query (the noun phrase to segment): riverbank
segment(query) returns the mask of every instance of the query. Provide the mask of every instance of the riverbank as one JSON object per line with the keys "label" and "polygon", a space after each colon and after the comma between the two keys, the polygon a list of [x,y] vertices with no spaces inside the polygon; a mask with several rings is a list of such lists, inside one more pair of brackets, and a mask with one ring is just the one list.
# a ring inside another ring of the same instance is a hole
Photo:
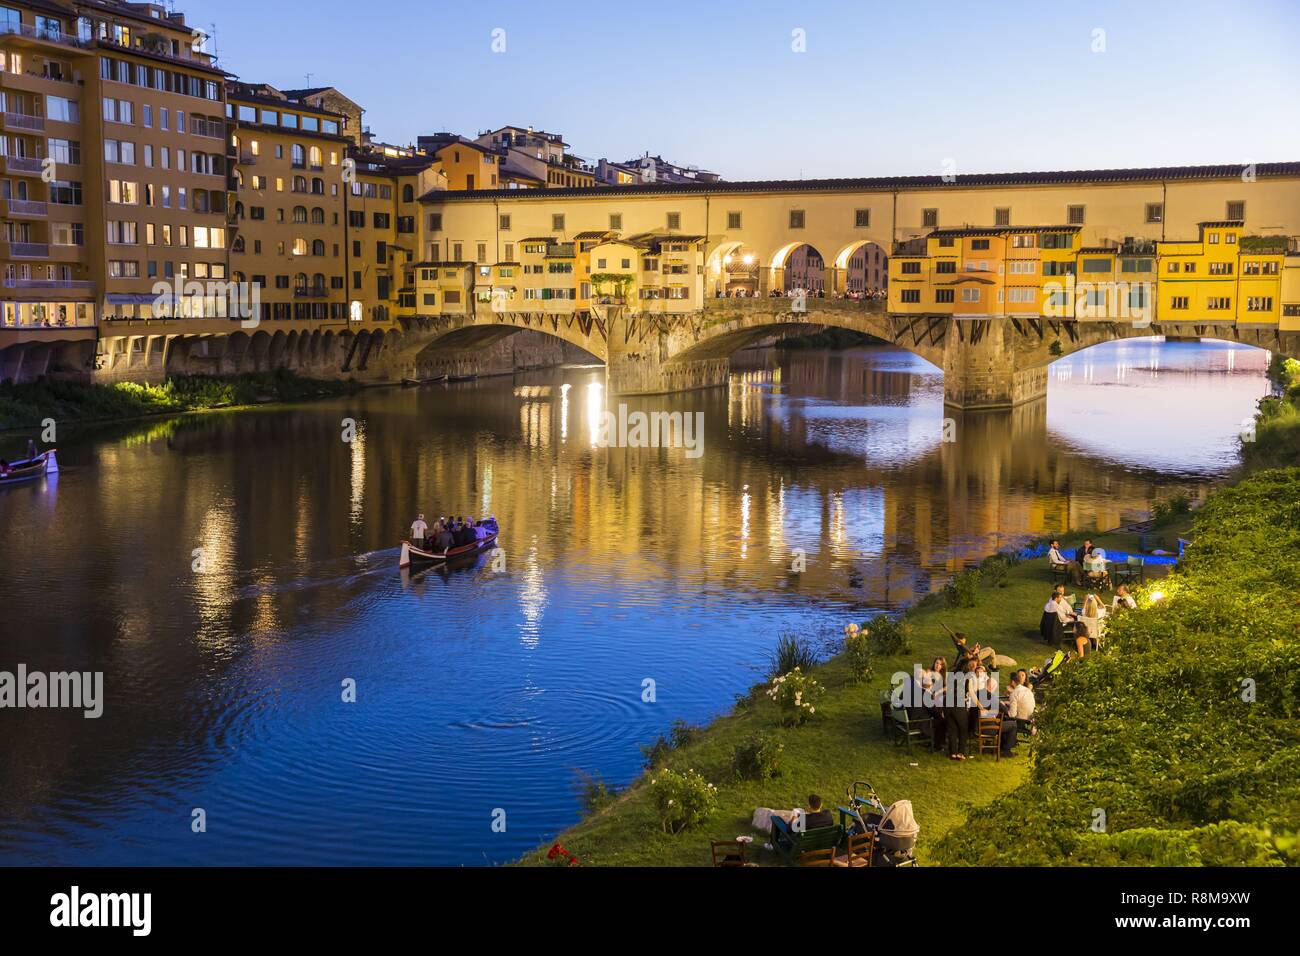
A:
{"label": "riverbank", "polygon": [[350,394],[363,387],[352,380],[321,380],[302,377],[283,369],[273,372],[225,376],[178,376],[158,385],[131,383],[91,384],[44,379],[20,385],[0,384],[0,432],[22,430],[38,433],[46,419],[52,419],[61,428],[72,425],[124,421],[146,417],[278,402],[292,402]]}
{"label": "riverbank", "polygon": [[1247,471],[1300,465],[1300,361],[1274,354],[1269,370],[1269,378],[1273,382],[1276,394],[1261,400],[1253,434],[1246,436],[1242,443],[1243,463]]}
{"label": "riverbank", "polygon": [[[973,758],[959,764],[920,745],[909,749],[894,744],[882,731],[879,694],[889,688],[891,675],[953,651],[945,624],[1027,667],[1041,665],[1053,650],[1038,638],[1039,614],[1053,586],[1044,558],[1014,562],[986,561],[983,572],[967,572],[967,606],[952,606],[945,592],[930,595],[901,617],[910,633],[910,649],[875,657],[872,677],[856,683],[844,653],[816,666],[810,674],[826,688],[809,722],[799,727],[783,726],[780,711],[759,686],[706,728],[677,733],[684,745],[666,750],[659,764],[620,793],[604,800],[584,820],[557,836],[558,842],[587,865],[658,866],[707,866],[711,862],[709,840],[754,835],[754,859],[761,864],[776,864],[776,856],[761,849],[764,837],[749,825],[755,807],[805,807],[808,793],[822,794],[828,804],[842,803],[847,788],[856,780],[868,779],[886,802],[909,799],[922,830],[916,853],[923,865],[936,863],[935,848],[944,836],[966,824],[968,808],[984,807],[1028,781],[1030,773],[1028,750],[1022,745],[1013,759]],[[676,834],[664,833],[652,783],[663,769],[697,771],[716,788],[717,809],[700,825]],[[734,753],[760,734],[779,747],[779,777],[760,781],[738,779],[732,768]],[[1095,535],[1098,544],[1110,551],[1137,551],[1138,533]],[[1154,533],[1175,542],[1190,524],[1189,516],[1176,516]],[[526,865],[545,864],[548,844],[519,861]],[[1167,573],[1168,567],[1152,568],[1149,581]],[[1071,545],[1084,536],[1070,535]]]}

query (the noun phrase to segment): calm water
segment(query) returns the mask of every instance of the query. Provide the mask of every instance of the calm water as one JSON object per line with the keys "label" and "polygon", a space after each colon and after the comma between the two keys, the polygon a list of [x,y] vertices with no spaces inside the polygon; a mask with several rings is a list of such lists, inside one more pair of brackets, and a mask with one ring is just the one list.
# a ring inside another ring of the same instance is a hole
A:
{"label": "calm water", "polygon": [[[1070,526],[1112,527],[1141,514],[1168,486],[1201,488],[1232,467],[1240,427],[1265,389],[1266,354],[1223,344],[1123,344],[1098,348],[1054,367],[1048,402],[1016,411],[959,418],[955,443],[943,443],[942,377],[918,359],[895,350],[739,355],[731,388],[629,405],[705,412],[704,455],[691,460],[680,449],[608,450],[591,447],[603,370],[572,368],[446,388],[372,391],[343,401],[142,424],[63,437],[59,478],[0,492],[0,553],[5,554],[0,669],[104,671],[106,711],[98,721],[56,711],[0,710],[0,864],[484,864],[512,859],[577,819],[579,772],[620,784],[637,775],[640,747],[679,718],[704,722],[759,677],[780,632],[834,633],[852,608],[896,607],[938,584],[957,566],[1022,536]],[[416,510],[497,513],[507,569],[399,575],[396,544]],[[807,550],[807,573],[787,574],[793,549]],[[190,832],[193,809],[206,811],[207,833]],[[643,679],[657,682],[657,703],[641,702]],[[506,810],[507,832],[491,832],[493,809]],[[341,683],[356,680],[357,703],[341,702]],[[342,441],[342,419],[356,419],[357,441]],[[206,570],[191,569],[201,547]]]}

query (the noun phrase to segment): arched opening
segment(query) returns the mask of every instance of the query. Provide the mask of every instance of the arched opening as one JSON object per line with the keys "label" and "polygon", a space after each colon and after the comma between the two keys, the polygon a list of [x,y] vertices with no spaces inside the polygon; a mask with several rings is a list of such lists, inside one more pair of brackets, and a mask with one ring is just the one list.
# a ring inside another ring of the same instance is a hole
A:
{"label": "arched opening", "polygon": [[829,279],[829,291],[837,297],[860,299],[884,300],[887,296],[888,276],[888,254],[880,244],[870,240],[863,240],[844,247],[835,258]]}
{"label": "arched opening", "polygon": [[781,248],[772,259],[770,288],[787,296],[800,292],[812,297],[824,297],[830,293],[825,259],[819,250],[807,243],[797,242]]}
{"label": "arched opening", "polygon": [[760,275],[761,263],[756,251],[740,242],[729,242],[721,245],[710,255],[707,270],[707,293],[714,297],[753,297],[762,294]]}

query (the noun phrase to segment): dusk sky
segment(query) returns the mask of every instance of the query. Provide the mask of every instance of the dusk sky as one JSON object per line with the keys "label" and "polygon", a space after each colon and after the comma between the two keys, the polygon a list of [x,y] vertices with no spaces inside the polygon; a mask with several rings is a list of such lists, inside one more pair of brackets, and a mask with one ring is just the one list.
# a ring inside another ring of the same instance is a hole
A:
{"label": "dusk sky", "polygon": [[[574,5],[507,2],[477,4],[382,0],[371,5],[339,0],[179,0],[191,26],[215,24],[221,65],[242,78],[281,86],[334,85],[365,107],[367,122],[381,140],[406,144],[421,133],[449,129],[471,136],[510,123],[561,133],[580,157],[624,160],[648,150],[674,162],[715,170],[728,179],[787,179],[898,174],[940,174],[950,158],[957,173],[1300,160],[1300,130],[1295,101],[1300,5],[1294,2],[1046,3],[732,3],[680,2]],[[493,52],[493,30],[504,30],[504,52]],[[806,52],[794,52],[795,30],[804,30]]]}

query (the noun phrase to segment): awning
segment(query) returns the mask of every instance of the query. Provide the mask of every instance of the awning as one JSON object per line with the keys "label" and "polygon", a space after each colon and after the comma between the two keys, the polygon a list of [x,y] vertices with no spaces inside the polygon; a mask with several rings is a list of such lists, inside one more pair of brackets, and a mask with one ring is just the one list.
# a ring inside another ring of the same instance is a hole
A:
{"label": "awning", "polygon": [[105,295],[105,303],[112,305],[152,305],[158,300],[158,296],[151,294],[117,294],[111,293]]}

